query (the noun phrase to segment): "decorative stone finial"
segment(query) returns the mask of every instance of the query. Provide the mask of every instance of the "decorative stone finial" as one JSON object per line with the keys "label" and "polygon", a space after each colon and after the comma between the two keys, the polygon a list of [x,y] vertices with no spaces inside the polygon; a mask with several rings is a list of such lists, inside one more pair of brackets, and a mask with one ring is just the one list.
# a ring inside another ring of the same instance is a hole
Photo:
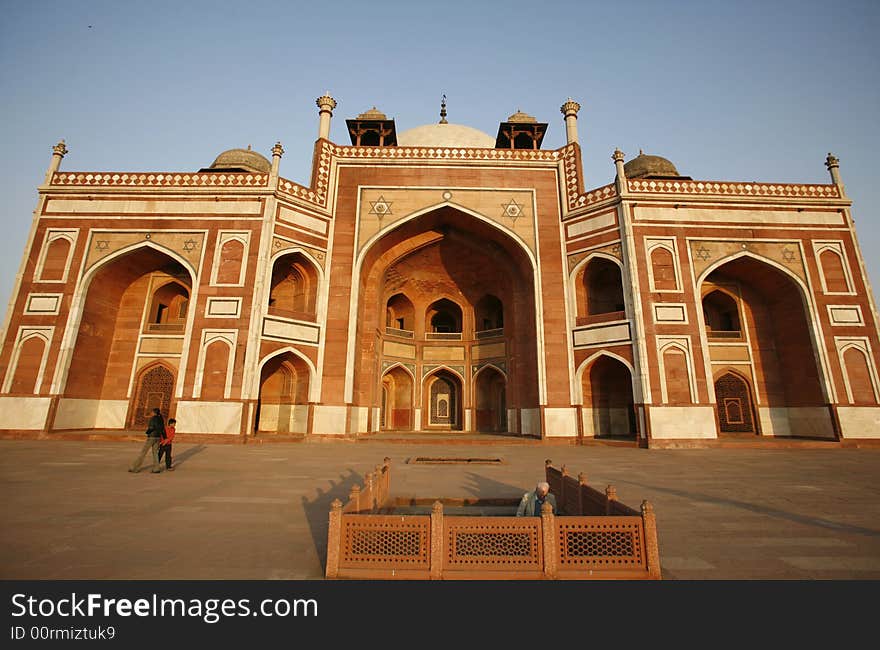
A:
{"label": "decorative stone finial", "polygon": [[651,503],[647,500],[643,500],[641,504],[641,513],[644,515],[648,514],[653,513],[653,507]]}
{"label": "decorative stone finial", "polygon": [[560,107],[560,111],[566,118],[570,116],[576,116],[581,107],[579,103],[573,100],[569,97],[567,101]]}
{"label": "decorative stone finial", "polygon": [[615,163],[619,162],[623,162],[625,159],[625,155],[621,150],[617,149],[614,150],[612,158]]}
{"label": "decorative stone finial", "polygon": [[53,153],[62,156],[62,157],[68,153],[68,150],[65,143],[64,139],[61,139],[53,148]]}
{"label": "decorative stone finial", "polygon": [[322,110],[327,110],[331,111],[336,108],[337,104],[336,100],[330,95],[328,90],[324,95],[316,99],[316,103],[318,107]]}
{"label": "decorative stone finial", "polygon": [[830,171],[832,167],[836,168],[839,167],[839,159],[834,156],[829,152],[826,158],[825,165]]}
{"label": "decorative stone finial", "polygon": [[438,515],[443,513],[443,505],[441,501],[437,500],[432,504],[432,514]]}
{"label": "decorative stone finial", "polygon": [[447,114],[446,107],[446,94],[442,94],[440,116],[441,118],[439,122],[441,124],[446,124],[448,123],[446,118]]}
{"label": "decorative stone finial", "polygon": [[280,142],[276,142],[271,151],[273,156],[281,157],[284,153],[284,150]]}

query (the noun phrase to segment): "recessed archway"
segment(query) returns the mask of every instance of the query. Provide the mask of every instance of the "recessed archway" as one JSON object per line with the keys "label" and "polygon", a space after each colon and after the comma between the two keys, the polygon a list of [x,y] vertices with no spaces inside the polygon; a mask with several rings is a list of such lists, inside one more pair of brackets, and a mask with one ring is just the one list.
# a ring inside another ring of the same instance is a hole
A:
{"label": "recessed archway", "polygon": [[426,377],[423,383],[424,411],[427,415],[427,429],[461,430],[463,426],[462,407],[462,383],[459,377],[445,369],[441,369]]}
{"label": "recessed archway", "polygon": [[[188,303],[192,289],[192,272],[182,261],[151,243],[145,243],[111,256],[87,272],[83,282],[83,298],[74,308],[72,315],[76,322],[67,374],[62,380],[61,394],[64,398],[102,401],[112,405],[112,412],[118,413],[116,427],[140,426],[142,417],[137,410],[142,407],[138,395],[144,379],[141,375],[133,376],[134,368],[148,360],[159,361],[172,377],[171,390],[161,408],[173,411],[174,387],[179,360],[184,353],[184,338],[188,313]],[[85,428],[95,425],[93,409],[91,417],[79,409],[68,409],[64,421],[70,428]],[[148,332],[151,339],[161,339],[162,358],[152,354],[149,358],[140,356],[140,338]],[[129,403],[128,410],[120,409],[121,403]]]}
{"label": "recessed archway", "polygon": [[636,437],[637,429],[634,405],[631,370],[621,361],[607,354],[599,354],[584,370],[581,376],[585,434],[597,437]]}
{"label": "recessed archway", "polygon": [[727,370],[718,375],[714,382],[720,434],[754,434],[758,433],[751,387],[747,379],[740,374],[731,370]]}
{"label": "recessed archway", "polygon": [[[829,393],[819,351],[815,344],[815,329],[803,284],[789,271],[750,254],[744,253],[708,269],[700,279],[700,295],[704,296],[703,305],[709,307],[703,318],[709,349],[704,352],[709,361],[736,358],[739,377],[744,383],[733,398],[726,394],[737,385],[731,381],[720,395],[714,390],[717,409],[722,413],[727,398],[733,420],[745,423],[749,414],[746,404],[746,392],[750,402],[754,405],[752,431],[768,435],[833,437],[833,424],[826,406]],[[736,398],[743,404],[741,413],[736,405]]]}
{"label": "recessed archway", "polygon": [[385,372],[382,378],[383,399],[381,416],[382,428],[386,430],[410,430],[413,426],[413,409],[414,387],[412,377],[408,372],[398,365]]}
{"label": "recessed archway", "polygon": [[475,430],[479,432],[507,432],[506,378],[496,367],[486,366],[476,374],[474,388],[474,408]]}
{"label": "recessed archway", "polygon": [[309,396],[311,379],[311,369],[303,358],[289,351],[285,351],[275,355],[263,363],[260,374],[260,387],[255,426],[257,433],[306,433],[308,425]]}
{"label": "recessed archway", "polygon": [[[351,318],[356,325],[355,372],[352,379],[353,403],[382,411],[390,396],[379,369],[397,363],[411,365],[417,377],[439,366],[453,367],[458,378],[446,388],[458,400],[450,406],[457,428],[475,428],[475,366],[489,363],[505,369],[505,410],[536,409],[539,403],[536,302],[533,260],[522,242],[493,224],[456,209],[446,206],[407,220],[372,242],[361,258],[358,311]],[[440,425],[431,418],[429,389],[423,384],[418,390],[419,409],[413,413],[412,428],[425,429]],[[377,421],[375,429],[388,426],[387,411],[384,425]],[[504,426],[499,412],[496,428]],[[409,327],[410,304],[414,320]],[[452,427],[451,421],[444,420],[442,426]]]}

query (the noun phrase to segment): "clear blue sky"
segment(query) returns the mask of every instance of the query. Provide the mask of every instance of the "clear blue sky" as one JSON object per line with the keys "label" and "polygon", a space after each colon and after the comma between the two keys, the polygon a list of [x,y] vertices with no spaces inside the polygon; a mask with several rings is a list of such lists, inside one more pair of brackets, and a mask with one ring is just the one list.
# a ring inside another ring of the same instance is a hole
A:
{"label": "clear blue sky", "polygon": [[225,149],[250,146],[267,156],[276,140],[284,144],[281,176],[307,184],[317,126],[315,98],[328,90],[338,101],[330,138],[348,144],[344,121],[375,105],[396,121],[398,131],[437,121],[441,93],[448,96],[449,120],[496,134],[498,123],[519,108],[550,124],[543,147],[556,149],[565,142],[560,105],[570,96],[580,102],[579,132],[588,189],[613,180],[612,152],[617,146],[630,158],[641,150],[670,158],[683,174],[706,180],[826,183],[825,154],[832,152],[840,158],[842,179],[853,201],[857,230],[873,286],[880,288],[880,183],[877,179],[880,105],[880,1],[838,1],[557,2],[485,1],[180,2],[0,1],[0,141],[2,145],[0,269],[0,308],[5,311],[18,270],[52,145],[64,137],[70,152],[61,165],[67,171],[197,171]]}

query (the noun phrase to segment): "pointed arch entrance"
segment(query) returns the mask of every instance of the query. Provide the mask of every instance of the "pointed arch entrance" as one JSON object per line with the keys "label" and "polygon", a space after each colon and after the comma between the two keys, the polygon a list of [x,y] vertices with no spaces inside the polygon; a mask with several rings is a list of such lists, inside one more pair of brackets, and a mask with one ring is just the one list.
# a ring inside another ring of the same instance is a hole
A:
{"label": "pointed arch entrance", "polygon": [[263,364],[260,377],[260,387],[255,426],[257,433],[307,433],[309,408],[308,404],[311,375],[309,366],[304,359],[291,352],[285,351],[272,357]]}
{"label": "pointed arch entrance", "polygon": [[[353,372],[346,385],[352,386],[352,403],[378,414],[372,430],[398,426],[389,420],[391,396],[384,369],[399,364],[412,368],[413,377],[429,377],[415,386],[410,427],[414,430],[442,428],[465,430],[508,430],[507,413],[512,412],[515,427],[523,420],[516,412],[539,408],[540,380],[535,262],[526,244],[493,222],[447,205],[405,220],[367,244],[358,262],[357,311],[351,320]],[[477,369],[488,364],[504,369],[500,381],[487,376],[477,391]],[[442,366],[449,369],[447,375],[436,375],[433,370]],[[485,408],[491,394],[492,408]]]}
{"label": "pointed arch entrance", "polygon": [[706,270],[699,281],[702,308],[701,319],[707,347],[705,354],[713,368],[716,407],[720,433],[760,433],[764,435],[834,437],[834,425],[827,407],[830,392],[822,363],[821,353],[815,342],[818,335],[803,281],[793,272],[752,253],[743,253]]}
{"label": "pointed arch entrance", "polygon": [[597,437],[636,437],[637,431],[632,385],[631,370],[620,360],[607,354],[600,354],[583,370],[581,383],[583,394],[584,424],[585,434]]}
{"label": "pointed arch entrance", "polygon": [[488,365],[479,371],[475,379],[475,430],[479,432],[507,432],[506,379],[498,369]]}
{"label": "pointed arch entrance", "polygon": [[395,366],[384,374],[382,378],[383,397],[381,419],[383,430],[410,430],[413,426],[413,383],[411,375],[400,366]]}
{"label": "pointed arch entrance", "polygon": [[426,403],[424,407],[428,417],[427,429],[459,430],[463,429],[462,414],[462,382],[456,375],[444,369],[431,374],[425,379],[423,392]]}
{"label": "pointed arch entrance", "polygon": [[129,423],[130,428],[137,429],[146,427],[154,408],[159,408],[164,418],[169,416],[175,382],[175,372],[173,368],[160,362],[147,366],[137,376],[136,385]]}
{"label": "pointed arch entrance", "polygon": [[[60,428],[86,428],[98,426],[112,428],[145,425],[144,410],[159,407],[165,417],[174,412],[175,387],[179,365],[184,354],[186,325],[191,316],[189,306],[193,288],[193,273],[187,264],[171,252],[151,243],[144,243],[110,256],[87,272],[83,282],[82,297],[75,302],[71,315],[73,319],[69,363],[59,362],[60,367],[67,367],[66,375],[60,378],[62,401],[56,421]],[[75,404],[92,404],[90,409],[78,408]],[[144,343],[148,339],[150,352],[144,352]]]}
{"label": "pointed arch entrance", "polygon": [[755,411],[750,384],[742,375],[728,369],[714,380],[720,434],[757,434],[758,430],[755,416]]}

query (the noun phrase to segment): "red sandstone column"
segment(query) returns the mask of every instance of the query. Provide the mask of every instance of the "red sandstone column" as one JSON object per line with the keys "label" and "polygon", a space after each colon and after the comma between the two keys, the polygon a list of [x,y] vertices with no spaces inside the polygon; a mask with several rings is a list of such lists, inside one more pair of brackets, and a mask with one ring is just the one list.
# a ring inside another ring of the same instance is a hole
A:
{"label": "red sandstone column", "polygon": [[334,578],[338,577],[341,536],[342,510],[342,503],[336,498],[332,503],[329,517],[327,551],[327,561],[325,573],[325,577],[330,578]]}
{"label": "red sandstone column", "polygon": [[661,579],[661,572],[656,524],[656,519],[654,514],[652,505],[646,500],[641,503],[641,510],[645,539],[647,568],[650,576],[656,579]]}
{"label": "red sandstone column", "polygon": [[545,501],[541,509],[541,527],[544,561],[544,573],[546,578],[555,579],[557,576],[557,551],[555,529],[555,517],[553,514],[551,505]]}
{"label": "red sandstone column", "polygon": [[431,513],[430,536],[430,579],[437,580],[441,578],[442,574],[443,550],[443,505],[439,500],[434,502]]}

